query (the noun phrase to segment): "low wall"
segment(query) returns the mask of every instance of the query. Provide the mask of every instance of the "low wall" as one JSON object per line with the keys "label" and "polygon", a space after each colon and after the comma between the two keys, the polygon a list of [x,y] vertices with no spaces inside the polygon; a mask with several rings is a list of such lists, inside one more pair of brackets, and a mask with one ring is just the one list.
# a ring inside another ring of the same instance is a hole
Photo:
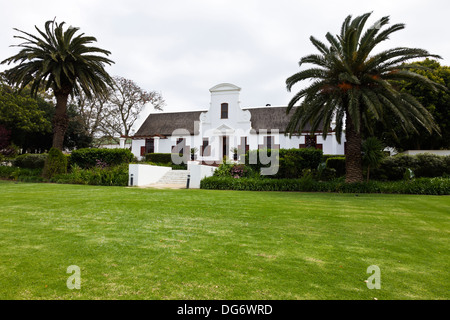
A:
{"label": "low wall", "polygon": [[409,150],[402,152],[402,154],[413,155],[422,154],[427,153],[442,156],[446,156],[450,155],[450,150]]}
{"label": "low wall", "polygon": [[173,169],[169,167],[156,166],[144,164],[129,164],[129,186],[143,186],[158,182],[166,173]]}
{"label": "low wall", "polygon": [[188,169],[190,172],[190,179],[189,188],[198,189],[200,188],[200,182],[203,178],[207,177],[212,176],[217,167],[211,166],[202,165],[197,162],[193,161],[189,161],[191,162],[188,162]]}

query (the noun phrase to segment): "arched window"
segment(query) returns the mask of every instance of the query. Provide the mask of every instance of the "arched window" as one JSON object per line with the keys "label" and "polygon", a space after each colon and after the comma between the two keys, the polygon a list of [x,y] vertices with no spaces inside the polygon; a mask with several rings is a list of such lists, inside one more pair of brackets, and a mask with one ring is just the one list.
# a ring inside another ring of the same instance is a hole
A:
{"label": "arched window", "polygon": [[228,103],[222,103],[221,106],[221,119],[228,119]]}

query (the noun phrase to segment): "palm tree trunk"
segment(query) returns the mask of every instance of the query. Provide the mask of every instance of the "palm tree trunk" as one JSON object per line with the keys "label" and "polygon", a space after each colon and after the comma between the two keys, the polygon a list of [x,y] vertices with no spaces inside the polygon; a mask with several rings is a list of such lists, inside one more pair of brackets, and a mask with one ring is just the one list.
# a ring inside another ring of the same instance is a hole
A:
{"label": "palm tree trunk", "polygon": [[367,167],[367,182],[369,182],[370,174],[370,163]]}
{"label": "palm tree trunk", "polygon": [[362,141],[360,133],[357,132],[355,128],[352,120],[347,113],[346,124],[346,146],[345,150],[346,158],[346,182],[349,183],[359,182],[363,182],[362,160],[361,149]]}
{"label": "palm tree trunk", "polygon": [[67,103],[69,94],[67,90],[59,90],[55,92],[56,102],[55,114],[53,120],[53,140],[52,147],[62,150],[63,148],[64,138],[69,122],[67,114]]}

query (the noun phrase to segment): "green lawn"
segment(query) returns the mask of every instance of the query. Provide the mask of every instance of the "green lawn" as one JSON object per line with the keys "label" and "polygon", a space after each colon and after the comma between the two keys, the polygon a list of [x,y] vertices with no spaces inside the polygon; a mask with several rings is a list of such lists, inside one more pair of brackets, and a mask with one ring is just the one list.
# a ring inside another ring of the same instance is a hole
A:
{"label": "green lawn", "polygon": [[[0,299],[374,299],[450,299],[450,196],[368,195],[313,193],[252,192],[198,190],[161,190],[115,187],[18,183],[0,181]],[[81,268],[81,290],[68,290],[66,268],[75,264]],[[381,271],[381,289],[368,289],[365,280],[371,275],[366,272],[370,265],[377,265]]]}

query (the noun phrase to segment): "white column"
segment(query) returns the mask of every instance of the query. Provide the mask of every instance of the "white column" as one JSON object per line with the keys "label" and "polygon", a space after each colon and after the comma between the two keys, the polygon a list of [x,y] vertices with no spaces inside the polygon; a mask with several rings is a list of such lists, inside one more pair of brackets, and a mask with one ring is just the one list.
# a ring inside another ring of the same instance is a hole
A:
{"label": "white column", "polygon": [[126,138],[122,137],[120,137],[119,140],[119,148],[123,149],[125,148],[125,144]]}

